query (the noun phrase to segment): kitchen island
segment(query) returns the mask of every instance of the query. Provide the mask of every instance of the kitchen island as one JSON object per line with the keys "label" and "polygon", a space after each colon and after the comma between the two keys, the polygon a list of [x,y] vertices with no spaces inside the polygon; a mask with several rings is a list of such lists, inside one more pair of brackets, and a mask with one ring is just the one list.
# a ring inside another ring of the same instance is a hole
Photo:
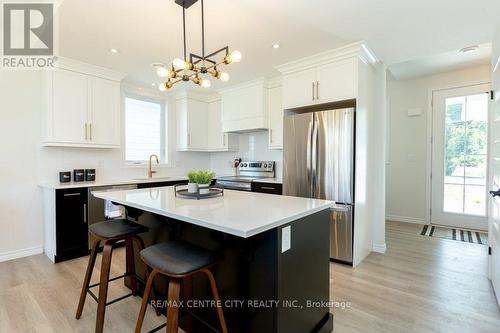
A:
{"label": "kitchen island", "polygon": [[[183,239],[221,254],[223,260],[213,270],[218,284],[229,332],[280,332],[284,333],[333,332],[333,318],[329,311],[329,210],[333,203],[329,201],[227,190],[220,197],[199,200],[176,197],[174,187],[160,187],[160,188],[93,193],[96,197],[126,206],[129,216],[149,228],[149,232],[141,234],[146,246],[174,239]],[[180,326],[190,332],[208,332],[210,327],[218,328],[216,311],[204,302],[190,302],[199,305],[181,309],[182,316]],[[189,287],[189,299],[202,300],[211,300],[207,281],[202,277],[191,280]],[[166,294],[166,280],[157,279],[156,290],[159,298]],[[138,254],[136,266],[139,279],[145,278]]]}

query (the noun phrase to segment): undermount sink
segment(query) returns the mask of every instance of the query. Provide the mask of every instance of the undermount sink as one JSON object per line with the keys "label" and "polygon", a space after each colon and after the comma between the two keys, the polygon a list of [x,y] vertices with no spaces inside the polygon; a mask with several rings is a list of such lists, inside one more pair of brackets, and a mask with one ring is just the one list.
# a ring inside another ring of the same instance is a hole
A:
{"label": "undermount sink", "polygon": [[156,177],[150,178],[146,177],[144,178],[135,178],[132,180],[137,180],[142,181],[146,180],[151,181],[166,181],[174,178],[172,177]]}

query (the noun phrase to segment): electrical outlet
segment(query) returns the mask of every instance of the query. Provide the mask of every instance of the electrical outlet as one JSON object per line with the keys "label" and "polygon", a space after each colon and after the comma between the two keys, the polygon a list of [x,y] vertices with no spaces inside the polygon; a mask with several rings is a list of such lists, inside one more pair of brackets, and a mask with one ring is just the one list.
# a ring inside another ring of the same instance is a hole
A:
{"label": "electrical outlet", "polygon": [[281,252],[283,253],[291,249],[291,226],[287,226],[287,227],[282,228],[282,247]]}

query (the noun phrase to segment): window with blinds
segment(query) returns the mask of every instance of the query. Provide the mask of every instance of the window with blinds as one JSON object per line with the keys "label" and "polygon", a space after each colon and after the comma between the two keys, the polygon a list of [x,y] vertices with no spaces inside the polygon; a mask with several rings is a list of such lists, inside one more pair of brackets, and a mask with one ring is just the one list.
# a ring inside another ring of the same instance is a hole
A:
{"label": "window with blinds", "polygon": [[127,97],[125,100],[125,159],[127,163],[141,164],[148,160],[151,154],[156,154],[160,159],[160,164],[167,164],[166,131],[166,126],[165,111],[162,103],[155,101],[144,99]]}

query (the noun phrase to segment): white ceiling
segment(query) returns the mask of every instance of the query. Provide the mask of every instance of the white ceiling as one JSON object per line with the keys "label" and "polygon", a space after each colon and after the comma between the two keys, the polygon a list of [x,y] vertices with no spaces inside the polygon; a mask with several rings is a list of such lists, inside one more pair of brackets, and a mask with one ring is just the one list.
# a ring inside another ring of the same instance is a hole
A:
{"label": "white ceiling", "polygon": [[389,69],[396,80],[403,80],[410,79],[431,74],[456,70],[473,66],[485,65],[491,63],[492,47],[491,43],[487,43],[479,45],[476,51],[469,53],[463,53],[456,50],[451,51],[429,56],[424,58],[416,59],[391,65]]}
{"label": "white ceiling", "polygon": [[[210,52],[226,45],[243,52],[243,62],[226,68],[231,75],[231,82],[235,83],[263,76],[272,76],[276,74],[274,66],[305,56],[364,39],[382,61],[389,65],[412,61],[460,49],[466,46],[491,42],[500,10],[500,0],[336,0],[205,0],[206,38],[206,51]],[[158,80],[150,64],[157,61],[168,63],[174,58],[182,55],[182,9],[171,0],[63,0],[60,9],[60,55],[129,73],[127,81],[148,85]],[[188,35],[188,50],[199,54],[201,42],[200,7],[198,2],[187,11]],[[276,41],[282,46],[277,51],[271,47]],[[109,48],[120,49],[119,55],[110,53]],[[395,67],[402,73],[404,66]],[[220,83],[217,87],[228,85]]]}

